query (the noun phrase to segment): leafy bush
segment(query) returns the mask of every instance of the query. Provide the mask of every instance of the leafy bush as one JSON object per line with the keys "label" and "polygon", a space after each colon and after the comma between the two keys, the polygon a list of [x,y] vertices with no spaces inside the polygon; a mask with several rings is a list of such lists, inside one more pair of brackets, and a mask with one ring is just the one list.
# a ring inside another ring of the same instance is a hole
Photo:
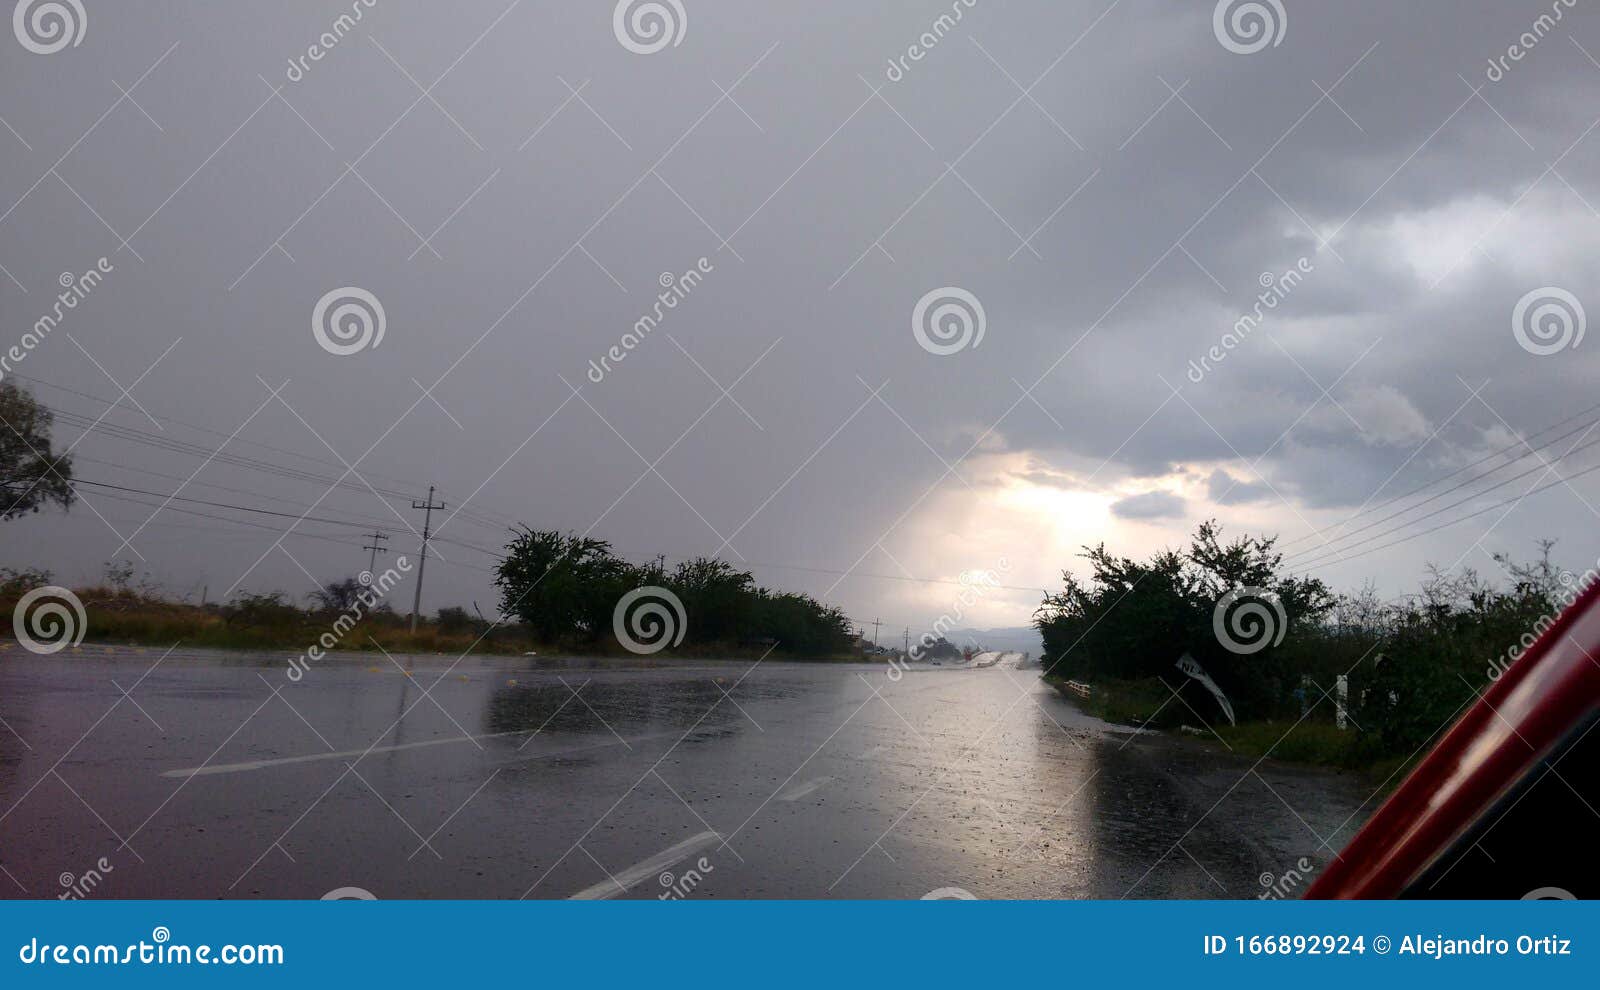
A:
{"label": "leafy bush", "polygon": [[1514,580],[1509,588],[1495,589],[1469,569],[1455,578],[1434,572],[1416,599],[1386,609],[1381,621],[1381,652],[1351,677],[1352,715],[1373,738],[1368,744],[1381,753],[1409,752],[1423,746],[1513,661],[1512,648],[1523,647],[1550,625],[1586,582],[1559,570],[1550,561],[1551,544],[1545,543],[1540,560],[1528,565],[1515,564],[1502,556],[1497,559]]}
{"label": "leafy bush", "polygon": [[[1171,692],[1154,683],[1157,678],[1176,689],[1197,712],[1211,712],[1213,703],[1173,667],[1179,656],[1191,653],[1231,699],[1241,722],[1293,725],[1310,708],[1306,748],[1343,765],[1414,753],[1448,725],[1540,633],[1597,575],[1575,576],[1552,565],[1549,542],[1532,565],[1496,558],[1512,579],[1508,588],[1494,588],[1470,569],[1453,576],[1433,571],[1417,595],[1394,602],[1382,602],[1371,588],[1336,597],[1321,581],[1285,576],[1272,539],[1243,538],[1224,544],[1218,527],[1203,523],[1186,552],[1165,551],[1144,562],[1112,556],[1104,547],[1085,548],[1092,575],[1086,583],[1064,573],[1065,590],[1047,596],[1034,618],[1045,642],[1044,668],[1056,679],[1073,678],[1106,685],[1105,705],[1142,723]],[[1220,641],[1213,625],[1219,602],[1234,588],[1257,587],[1276,597],[1288,619],[1282,642],[1247,655],[1229,651]],[[1318,725],[1333,722],[1335,683],[1346,676],[1350,732],[1337,747]],[[1171,703],[1181,722],[1185,705]]]}
{"label": "leafy bush", "polygon": [[[1045,669],[1068,677],[1161,678],[1176,686],[1185,679],[1173,668],[1180,656],[1189,652],[1242,708],[1267,716],[1287,709],[1304,668],[1304,654],[1290,645],[1298,637],[1310,638],[1336,599],[1320,580],[1294,578],[1283,574],[1274,539],[1243,537],[1225,544],[1215,522],[1202,523],[1186,552],[1162,551],[1146,562],[1112,556],[1103,545],[1084,549],[1092,574],[1087,584],[1064,572],[1065,591],[1046,596],[1034,619],[1044,639]],[[1283,643],[1249,655],[1232,653],[1220,642],[1213,628],[1217,603],[1232,590],[1245,587],[1261,589],[1278,600],[1288,621]]]}
{"label": "leafy bush", "polygon": [[523,529],[518,532],[498,570],[496,582],[502,593],[502,612],[519,616],[543,642],[596,642],[611,634],[615,606],[626,593],[644,586],[665,587],[680,599],[685,610],[684,645],[705,646],[767,642],[786,652],[828,655],[846,650],[851,640],[849,622],[842,612],[803,594],[776,592],[756,586],[753,576],[717,559],[700,558],[682,562],[669,573],[660,559],[639,567],[616,557],[605,540]]}
{"label": "leafy bush", "polygon": [[287,601],[286,596],[280,592],[256,593],[241,592],[219,610],[228,627],[259,628],[275,629],[302,625],[307,615]]}

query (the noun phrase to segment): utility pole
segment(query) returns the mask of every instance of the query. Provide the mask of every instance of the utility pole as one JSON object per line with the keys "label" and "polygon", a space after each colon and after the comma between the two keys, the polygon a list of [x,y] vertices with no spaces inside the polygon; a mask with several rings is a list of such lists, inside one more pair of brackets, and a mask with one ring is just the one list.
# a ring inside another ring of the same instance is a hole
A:
{"label": "utility pole", "polygon": [[368,536],[373,542],[361,548],[371,551],[368,574],[375,577],[375,562],[377,553],[388,553],[387,548],[378,544],[388,540],[388,536],[379,531],[375,531]]}
{"label": "utility pole", "polygon": [[878,645],[879,631],[881,624],[881,619],[875,618],[873,622],[874,630],[873,644],[875,647]]}
{"label": "utility pole", "polygon": [[425,502],[413,501],[413,509],[425,510],[425,522],[422,538],[413,608],[410,623],[410,632],[415,635],[419,616],[423,577],[431,528],[431,512],[436,509],[445,509],[445,504],[433,504],[434,486],[430,486],[428,498]]}

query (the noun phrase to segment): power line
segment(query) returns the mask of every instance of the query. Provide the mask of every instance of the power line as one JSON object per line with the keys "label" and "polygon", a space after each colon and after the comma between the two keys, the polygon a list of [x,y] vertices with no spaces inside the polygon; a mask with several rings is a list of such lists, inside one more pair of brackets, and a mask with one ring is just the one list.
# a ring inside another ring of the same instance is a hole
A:
{"label": "power line", "polygon": [[[168,511],[226,522],[236,527],[240,526],[276,532],[278,527],[213,514],[171,505]],[[284,535],[316,539],[340,545],[355,547],[359,549],[359,545],[342,540],[331,534],[295,531]],[[104,493],[99,497],[146,507],[159,507],[155,504],[123,495]]]}
{"label": "power line", "polygon": [[[909,575],[894,575],[836,569],[746,561],[743,566],[752,568],[788,570],[834,576],[843,576],[877,580],[888,580],[925,585],[941,585],[966,588],[973,585],[953,579],[926,578]],[[74,478],[71,482],[157,498],[285,518],[301,519],[301,515],[229,503],[189,498],[125,486]],[[501,551],[462,540],[430,534],[428,543],[441,543],[482,553],[498,561],[508,559]],[[277,532],[277,527],[171,506],[169,510],[254,528]],[[304,516],[304,521],[366,529],[372,522],[311,516]],[[293,531],[287,535],[315,537],[338,544],[371,551],[371,547],[316,534]],[[101,492],[101,497],[159,509],[161,504]],[[1019,591],[1031,593],[1040,592],[1040,588],[985,583],[981,586],[986,589]],[[496,574],[495,569],[444,561],[448,564]],[[697,558],[662,554],[661,559],[683,562]]]}
{"label": "power line", "polygon": [[[247,520],[236,519],[176,506],[168,506],[167,511],[216,520],[230,524],[230,528],[244,527],[278,533],[277,527]],[[341,546],[366,549],[359,544],[340,539],[330,534],[312,533],[295,530],[279,535],[315,540]],[[160,507],[156,504],[119,494],[103,493],[99,497],[151,508]],[[459,567],[494,574],[494,569],[439,558],[447,566]],[[217,528],[196,526],[187,528],[215,530]],[[154,523],[150,525],[180,525],[172,524]]]}
{"label": "power line", "polygon": [[[75,451],[70,455],[75,466],[81,461],[182,483],[188,488],[205,488],[275,502],[303,507],[300,503],[290,499],[264,494],[251,490],[236,488],[215,483],[195,480],[189,478],[84,455]],[[382,526],[393,521],[368,519],[367,525]]]}
{"label": "power line", "polygon": [[[203,446],[126,427],[102,422],[97,428],[98,432],[120,439],[190,456],[203,457],[209,462],[217,462],[301,481],[311,482],[363,495],[375,494],[394,510],[394,504],[387,499],[411,499],[409,493],[388,489],[382,489],[345,479],[333,479],[307,471]],[[75,413],[52,409],[55,413],[74,425],[95,426],[94,421]],[[463,519],[497,531],[503,528],[493,523],[476,519],[463,512]],[[114,462],[102,462],[116,466]]]}
{"label": "power line", "polygon": [[[1396,496],[1390,498],[1354,513],[1333,527],[1337,529],[1348,525],[1356,520],[1386,507],[1416,494],[1420,494],[1435,485],[1443,481],[1447,481],[1468,470],[1472,470],[1479,465],[1489,461],[1493,461],[1494,457],[1500,457],[1519,448],[1524,448],[1523,453],[1513,457],[1507,462],[1484,472],[1477,478],[1485,478],[1493,473],[1506,468],[1518,461],[1522,461],[1523,457],[1530,457],[1542,450],[1555,445],[1566,438],[1585,429],[1594,429],[1595,425],[1599,421],[1589,422],[1589,424],[1579,425],[1557,437],[1553,437],[1538,446],[1533,446],[1530,442],[1533,438],[1563,426],[1572,421],[1600,409],[1600,405],[1596,405],[1573,416],[1569,416],[1561,422],[1544,428],[1537,433],[1531,433],[1530,437],[1523,438],[1515,443],[1487,454],[1482,457],[1478,457],[1477,461],[1473,461],[1449,473],[1426,483]],[[1288,547],[1308,541],[1318,536],[1318,534],[1312,533],[1307,533],[1283,544]],[[1436,499],[1444,494],[1450,494],[1450,491],[1455,491],[1465,485],[1470,485],[1470,480],[1463,484],[1437,494]],[[1433,499],[1423,499],[1425,500],[1415,505],[1411,505],[1411,509],[1415,509],[1420,505],[1425,505]],[[1401,515],[1406,512],[1410,512],[1410,509],[1399,510]],[[1388,518],[1394,518],[1391,514]],[[1341,534],[1341,536],[1347,536],[1347,534]],[[1306,553],[1305,549],[1300,553]]]}
{"label": "power line", "polygon": [[[178,451],[188,453],[202,451],[215,458],[221,456],[231,464],[241,459],[252,463],[237,466],[260,466],[272,463],[234,454],[221,455],[219,450],[139,431],[132,428],[102,421],[94,428],[140,442],[154,442],[171,450],[175,444],[191,449]],[[324,458],[233,435],[173,417],[151,415],[151,418],[224,438],[231,444],[246,444],[330,467],[348,468],[344,464]],[[114,400],[18,373],[15,377],[97,402],[108,407],[130,411],[135,408],[125,404],[122,400]],[[469,509],[457,508],[457,515],[471,522],[497,529],[511,523],[511,517],[483,509]],[[84,428],[95,425],[96,419],[58,407],[45,405],[50,411],[70,423]],[[315,480],[319,483],[330,484],[329,479],[286,465],[271,465],[281,471],[290,472],[302,480]],[[361,475],[403,484],[409,482],[366,469]],[[415,499],[414,493],[382,489],[382,494],[401,499]],[[366,487],[347,482],[342,486],[360,491],[368,491]],[[142,441],[127,434],[144,434]]]}
{"label": "power line", "polygon": [[[1425,522],[1459,506],[1542,470],[1551,470],[1554,465],[1579,452],[1600,445],[1600,437],[1572,448],[1549,461],[1539,464],[1452,503],[1369,538],[1341,547],[1335,546],[1362,532],[1369,530],[1387,521],[1409,513],[1419,507],[1483,480],[1502,469],[1496,468],[1444,490],[1423,501],[1340,535],[1321,547],[1289,555],[1290,562],[1298,558],[1297,566],[1309,566],[1325,557],[1335,556],[1410,526]],[[1599,420],[1589,428],[1600,424]]]}
{"label": "power line", "polygon": [[[1525,447],[1524,453],[1480,476],[1485,477],[1539,451],[1554,445],[1563,439],[1586,428],[1593,428],[1594,422],[1576,428],[1534,447],[1530,441],[1561,426],[1600,411],[1600,404],[1596,404],[1511,444],[1493,451],[1447,474],[1356,512],[1333,528],[1340,528],[1360,518],[1417,494],[1496,458]],[[1283,544],[1287,548],[1316,538],[1317,532],[1300,536]]]}
{"label": "power line", "polygon": [[[298,480],[328,484],[332,484],[327,476],[304,470],[210,447],[103,421],[96,425],[93,418],[75,412],[49,407],[56,416],[72,425],[94,430],[104,436],[191,456],[205,456],[208,460],[263,471]],[[338,486],[364,492],[376,491],[394,498],[411,498],[409,493],[379,488],[370,489],[352,482],[340,482]]]}
{"label": "power line", "polygon": [[[225,434],[217,430],[165,415],[155,416],[150,418],[225,438],[236,444],[246,444],[329,466],[342,466],[333,461],[246,438]],[[118,408],[128,411],[136,411],[136,407],[125,405],[122,400],[113,400],[22,374],[16,374],[15,377],[95,401],[112,408]],[[52,407],[52,411],[74,416],[81,415]],[[381,478],[386,476],[368,471],[368,475]],[[402,479],[387,477],[391,481],[405,483]]]}
{"label": "power line", "polygon": [[279,517],[336,525],[350,526],[365,529],[371,522],[311,516],[193,498],[118,485],[75,477],[69,480],[72,485],[82,484],[137,494],[147,495],[174,501],[238,510]]}
{"label": "power line", "polygon": [[[397,489],[370,487],[355,481],[334,479],[306,470],[105,421],[49,405],[45,407],[66,422],[117,439],[283,477],[292,480],[311,482],[367,495],[376,491],[380,498],[411,499],[411,494]],[[888,580],[916,584],[968,587],[959,580],[920,577],[760,562],[744,562],[744,566],[874,580]],[[85,479],[72,479],[87,485],[193,504],[300,520],[300,513],[281,512],[227,502],[199,499]],[[75,454],[90,462],[259,498],[288,505],[300,505],[290,499],[262,495],[212,483],[195,481],[101,459]],[[230,436],[207,427],[163,415],[155,419],[248,444],[320,464],[343,467],[328,460],[260,442]],[[458,506],[451,515],[500,533],[510,524],[511,517],[496,519],[488,510],[471,510]],[[15,376],[126,411],[132,408],[120,402],[28,376]],[[457,546],[504,560],[502,552],[467,541],[428,533],[428,541]],[[383,520],[305,516],[304,521],[363,528],[382,525]],[[1042,589],[985,583],[984,588],[1036,593]],[[245,525],[243,520],[191,512],[187,513]],[[156,508],[161,506],[129,499],[121,500]],[[684,556],[668,556],[677,562],[695,558]],[[365,472],[374,478],[386,477],[375,472]],[[462,565],[492,573],[492,569]],[[172,505],[171,511],[186,511]]]}
{"label": "power line", "polygon": [[[1341,534],[1325,544],[1288,555],[1291,569],[1322,568],[1336,565],[1430,534],[1564,483],[1559,481],[1400,539],[1356,553],[1348,552],[1437,517],[1455,508],[1539,471],[1538,465],[1472,495],[1353,544],[1346,541],[1485,479],[1500,471],[1583,430],[1600,425],[1600,420],[1579,426],[1534,446],[1530,441],[1600,410],[1599,403],[1511,444],[1493,451],[1451,472],[1348,517],[1341,526],[1402,501],[1514,451],[1524,450],[1512,459],[1416,503]],[[307,470],[107,422],[55,407],[45,407],[67,422],[118,439],[284,477],[368,495],[377,493],[380,499],[412,499],[408,492],[391,488],[379,488],[347,479],[333,479]],[[73,479],[86,485],[194,504],[341,526],[373,526],[375,521],[304,516],[243,505],[190,498],[84,479]],[[961,581],[746,561],[743,566],[929,585],[967,586]],[[266,443],[224,434],[209,427],[162,415],[155,419],[228,439],[229,444],[246,444],[316,464],[348,469],[347,465]],[[452,516],[500,532],[512,518],[483,509],[457,508]],[[18,373],[16,377],[104,404],[109,408],[133,410],[121,400],[109,399]],[[499,552],[462,540],[429,534],[428,540],[461,547],[504,560]],[[170,510],[272,531],[276,528],[170,506]],[[174,476],[83,456],[83,460],[175,480]],[[1554,464],[1598,444],[1598,440],[1578,446],[1554,458]],[[219,485],[184,480],[188,483],[241,494],[256,494]],[[407,481],[368,470],[364,475],[407,485]],[[1041,589],[1002,585],[985,585],[995,589],[1035,592]],[[325,536],[293,531],[285,534],[341,542]],[[1284,545],[1289,547],[1315,537],[1310,533]],[[288,499],[256,496],[287,504],[297,504]],[[1570,476],[1578,478],[1600,468],[1589,468]],[[463,567],[494,573],[491,569],[459,564]],[[150,506],[136,500],[124,498],[119,500]]]}
{"label": "power line", "polygon": [[[1414,533],[1383,545],[1328,561],[1291,567],[1291,570],[1323,569],[1375,553],[1469,520],[1506,506],[1513,506],[1536,494],[1567,484],[1573,479],[1600,471],[1600,465],[1594,465],[1548,483],[1540,485],[1518,496],[1498,502],[1426,530]],[[1417,520],[1397,528],[1394,532],[1421,521]],[[1372,539],[1378,539],[1387,534],[1380,534]]]}
{"label": "power line", "polygon": [[[742,565],[753,568],[786,570],[827,575],[879,580],[890,580],[916,584],[967,587],[971,585],[955,579],[926,578],[909,575],[895,575],[795,565],[774,564],[756,561],[747,561]],[[302,518],[296,513],[279,512],[234,504],[173,496],[173,500],[289,518]],[[441,543],[480,552],[500,560],[507,558],[498,550],[463,540],[429,534],[429,543]],[[137,489],[81,479],[72,479],[77,482],[164,498],[170,497],[166,493]],[[372,520],[334,519],[306,516],[305,520],[345,526],[364,527],[372,525]],[[981,586],[988,589],[1039,592],[1040,588],[985,583]],[[681,563],[696,558],[679,555],[659,555],[665,559]],[[418,504],[413,508],[424,509],[424,505]],[[290,500],[274,499],[285,503]]]}
{"label": "power line", "polygon": [[[253,507],[184,497],[83,479],[72,478],[70,484],[84,484],[115,491],[149,496],[168,500],[228,509],[331,525],[350,526],[365,529],[370,523],[280,512]],[[121,496],[105,492],[99,496],[142,506],[199,516],[244,526],[278,532],[277,527],[166,505]],[[314,537],[359,549],[371,549],[363,545],[335,539],[321,534],[306,533],[296,530],[290,530],[282,535]],[[494,551],[473,544],[451,540],[451,544],[493,555]],[[459,565],[493,574],[493,569],[464,564]]]}

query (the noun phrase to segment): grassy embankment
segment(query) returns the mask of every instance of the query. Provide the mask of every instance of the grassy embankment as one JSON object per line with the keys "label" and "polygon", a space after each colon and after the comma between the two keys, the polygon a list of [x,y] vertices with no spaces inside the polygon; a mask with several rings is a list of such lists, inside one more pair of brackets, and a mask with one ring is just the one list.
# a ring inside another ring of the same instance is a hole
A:
{"label": "grassy embankment", "polygon": [[[212,604],[204,606],[165,599],[135,591],[106,588],[74,589],[83,606],[87,622],[84,637],[85,642],[166,647],[180,641],[185,647],[251,650],[305,650],[330,629],[338,614],[303,610],[286,606],[236,610]],[[403,617],[384,612],[365,617],[339,641],[339,649],[376,651],[373,641],[394,653],[465,652],[477,639],[481,629],[468,628],[446,630],[425,621],[413,635]],[[497,631],[478,645],[474,652],[523,652],[531,648],[520,634],[515,640]],[[0,609],[10,612],[15,606],[15,599],[0,595]]]}
{"label": "grassy embankment", "polygon": [[1355,771],[1396,786],[1413,761],[1403,757],[1374,757],[1362,743],[1360,733],[1354,729],[1340,730],[1330,721],[1332,704],[1326,701],[1307,718],[1298,722],[1276,720],[1244,722],[1232,727],[1219,715],[1205,715],[1206,724],[1158,680],[1096,680],[1087,699],[1065,689],[1066,678],[1049,674],[1044,679],[1087,714],[1111,723],[1152,729],[1175,730],[1186,724],[1202,731],[1194,739],[1248,758],[1269,757],[1276,760]]}
{"label": "grassy embankment", "polygon": [[[187,648],[304,652],[330,631],[339,614],[272,603],[246,607],[187,604],[134,590],[103,588],[74,589],[84,606],[87,622],[84,643],[168,647],[178,642]],[[362,617],[345,635],[338,637],[337,650],[378,653],[380,648],[394,654],[513,655],[536,654],[636,658],[609,635],[595,642],[537,643],[521,625],[490,626],[481,621],[447,627],[426,618],[413,634],[405,617],[392,612],[377,612]],[[657,659],[759,658],[767,647],[747,644],[703,644],[655,654]],[[826,662],[860,662],[861,655],[846,655],[802,658]],[[11,613],[17,603],[15,594],[0,594],[0,611]],[[11,642],[0,638],[0,650],[13,648]]]}

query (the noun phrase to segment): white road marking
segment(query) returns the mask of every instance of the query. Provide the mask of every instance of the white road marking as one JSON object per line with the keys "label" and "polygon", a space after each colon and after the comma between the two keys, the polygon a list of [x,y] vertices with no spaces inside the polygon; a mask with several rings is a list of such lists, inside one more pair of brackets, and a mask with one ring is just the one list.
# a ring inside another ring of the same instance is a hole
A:
{"label": "white road marking", "polygon": [[[366,749],[321,753],[164,771],[161,776],[169,778],[182,778],[254,771],[281,766],[333,760],[344,760],[371,754],[394,752],[420,748],[527,735],[527,730],[504,732],[430,740]],[[558,757],[617,746],[621,743],[615,739],[596,743],[530,754],[505,761],[510,763]],[[631,743],[677,735],[673,731],[638,736],[628,741]]]}
{"label": "white road marking", "polygon": [[616,874],[602,882],[578,892],[569,898],[575,900],[598,900],[611,898],[635,886],[643,880],[657,875],[706,847],[721,842],[720,836],[715,831],[703,831],[647,859]]}
{"label": "white road marking", "polygon": [[793,802],[801,799],[827,785],[837,778],[830,776],[824,776],[799,784],[777,799],[784,802]]}

